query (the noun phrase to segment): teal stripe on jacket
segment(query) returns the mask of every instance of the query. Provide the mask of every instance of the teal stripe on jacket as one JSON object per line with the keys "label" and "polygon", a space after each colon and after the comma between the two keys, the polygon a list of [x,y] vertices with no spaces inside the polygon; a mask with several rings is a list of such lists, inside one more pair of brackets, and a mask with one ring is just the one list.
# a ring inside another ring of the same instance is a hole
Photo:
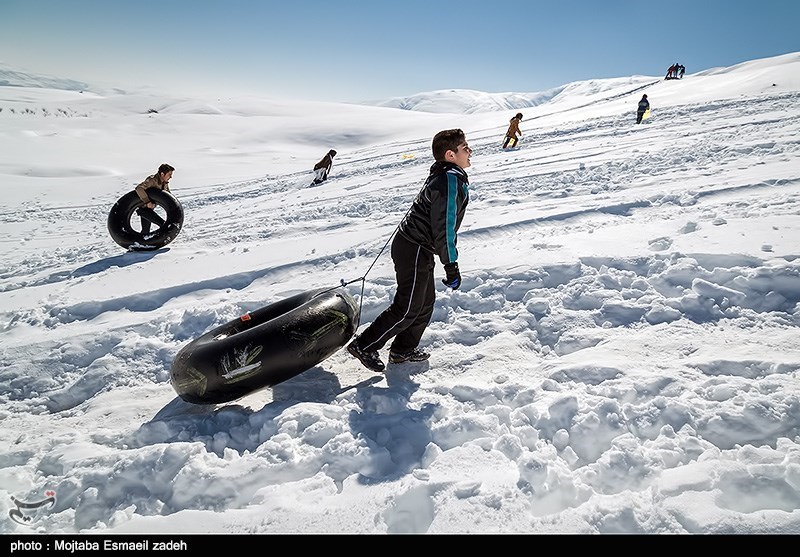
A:
{"label": "teal stripe on jacket", "polygon": [[450,262],[457,262],[457,252],[455,242],[455,232],[457,212],[458,184],[458,178],[449,172],[447,174],[448,185],[447,196],[446,223],[446,244],[448,252],[448,257]]}

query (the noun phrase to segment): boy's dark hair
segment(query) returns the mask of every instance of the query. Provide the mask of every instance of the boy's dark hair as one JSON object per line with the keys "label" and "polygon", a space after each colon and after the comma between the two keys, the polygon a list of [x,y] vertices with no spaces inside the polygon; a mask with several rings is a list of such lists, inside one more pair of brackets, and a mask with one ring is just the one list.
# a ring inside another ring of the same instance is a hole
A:
{"label": "boy's dark hair", "polygon": [[166,163],[159,165],[158,172],[161,174],[165,174],[171,171],[175,171],[175,168],[170,165]]}
{"label": "boy's dark hair", "polygon": [[438,132],[434,137],[432,143],[432,150],[435,161],[445,161],[445,153],[449,150],[456,152],[459,145],[466,143],[466,138],[464,132],[460,129],[451,129]]}

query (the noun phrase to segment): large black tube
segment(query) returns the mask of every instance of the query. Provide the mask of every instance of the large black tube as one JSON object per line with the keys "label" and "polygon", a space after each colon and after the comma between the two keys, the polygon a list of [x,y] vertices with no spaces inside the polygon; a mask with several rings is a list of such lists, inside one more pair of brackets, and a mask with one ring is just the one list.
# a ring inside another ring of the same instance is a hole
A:
{"label": "large black tube", "polygon": [[334,353],[348,342],[357,329],[357,308],[354,299],[342,288],[311,290],[271,304],[207,332],[178,351],[171,368],[170,381],[177,394],[185,401],[197,404],[211,404],[228,402],[291,378],[311,368]]}
{"label": "large black tube", "polygon": [[149,198],[157,205],[163,208],[166,213],[166,220],[164,224],[145,236],[131,226],[131,218],[139,218],[135,211],[146,206],[135,191],[128,192],[119,199],[109,212],[107,226],[112,239],[121,246],[130,250],[153,250],[164,246],[173,241],[182,228],[184,217],[183,208],[179,201],[169,192],[150,187],[147,192]]}

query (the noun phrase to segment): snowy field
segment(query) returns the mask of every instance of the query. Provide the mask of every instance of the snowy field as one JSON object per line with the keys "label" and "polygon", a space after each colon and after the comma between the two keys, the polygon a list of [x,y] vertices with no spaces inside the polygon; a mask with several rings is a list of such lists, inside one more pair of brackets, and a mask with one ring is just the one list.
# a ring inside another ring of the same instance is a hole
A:
{"label": "snowy field", "polygon": [[[572,83],[542,94],[437,91],[373,106],[243,98],[172,98],[36,87],[0,88],[0,533],[800,533],[800,52],[684,76],[682,81],[643,76]],[[169,381],[172,360],[183,346],[213,327],[299,292],[356,280],[346,288],[362,306],[361,328],[387,307],[395,291],[391,257],[383,248],[428,174],[431,137],[440,129],[462,127],[474,152],[469,170],[471,199],[458,242],[463,287],[450,292],[437,280],[437,304],[422,345],[433,354],[426,363],[389,365],[385,374],[372,374],[343,350],[285,382],[224,405],[193,405],[178,398]],[[185,210],[184,228],[172,244],[152,252],[126,252],[109,237],[105,222],[111,205],[165,161],[177,168],[170,186]],[[338,151],[329,181],[311,188],[311,167],[332,147]],[[509,119],[523,111],[521,147],[507,152],[499,148]],[[635,106],[646,92],[653,117],[635,126]],[[19,505],[48,499],[48,504],[25,510]]]}

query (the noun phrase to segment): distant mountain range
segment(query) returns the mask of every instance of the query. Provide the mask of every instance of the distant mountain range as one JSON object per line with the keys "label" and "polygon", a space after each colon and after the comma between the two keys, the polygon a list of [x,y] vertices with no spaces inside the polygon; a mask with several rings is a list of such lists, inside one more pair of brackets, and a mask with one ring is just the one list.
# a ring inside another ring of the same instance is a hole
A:
{"label": "distant mountain range", "polygon": [[[596,79],[577,81],[543,91],[522,93],[513,92],[491,93],[466,89],[453,89],[424,92],[412,95],[350,104],[395,108],[405,110],[432,113],[451,113],[472,114],[496,111],[519,110],[548,103],[559,103],[582,96],[592,101],[607,100],[624,92],[636,91],[648,85],[662,80],[662,76],[630,76],[626,77]],[[72,91],[87,91],[105,96],[142,93],[113,88],[102,87],[76,80],[20,71],[0,63],[0,86],[39,88]],[[796,80],[797,73],[794,69],[800,61],[800,51],[769,58],[744,62],[733,66],[707,69],[687,76],[706,77],[756,69],[762,75],[764,82],[771,86],[778,84],[789,86]]]}
{"label": "distant mountain range", "polygon": [[0,86],[39,88],[82,92],[87,91],[103,95],[118,94],[125,94],[129,92],[119,88],[104,87],[72,79],[52,76],[13,69],[0,63]]}
{"label": "distant mountain range", "polygon": [[84,82],[68,79],[28,73],[8,69],[0,66],[0,86],[31,87],[55,89],[74,91],[82,91],[90,89],[90,85]]}
{"label": "distant mountain range", "polygon": [[[457,113],[468,114],[507,110],[519,110],[544,104],[558,99],[559,95],[574,93],[578,84],[583,94],[603,92],[618,87],[621,80],[637,82],[642,78],[616,78],[576,82],[539,92],[521,93],[508,92],[502,93],[489,93],[480,91],[463,89],[453,89],[419,93],[415,95],[355,103],[368,106],[375,106],[430,113]],[[101,88],[96,85],[70,79],[19,71],[0,64],[0,86],[39,88],[72,91],[86,91],[104,95],[138,94],[136,92],[113,89]]]}
{"label": "distant mountain range", "polygon": [[390,99],[363,103],[369,105],[435,113],[452,112],[454,107],[459,107],[458,113],[476,113],[527,108],[547,103],[563,91],[568,86],[561,86],[540,92],[526,93],[490,93],[473,90],[461,89],[442,90],[417,94],[403,97],[394,97]]}

